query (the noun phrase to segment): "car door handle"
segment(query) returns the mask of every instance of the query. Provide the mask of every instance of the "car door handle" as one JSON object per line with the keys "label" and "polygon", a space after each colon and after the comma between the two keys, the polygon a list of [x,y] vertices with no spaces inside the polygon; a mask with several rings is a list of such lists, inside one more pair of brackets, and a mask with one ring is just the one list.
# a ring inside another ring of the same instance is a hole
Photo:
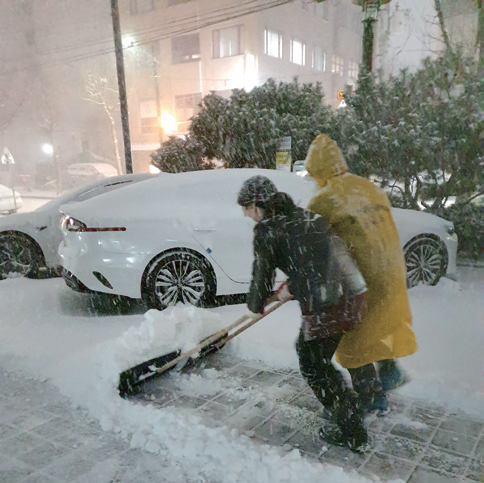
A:
{"label": "car door handle", "polygon": [[194,231],[197,232],[213,232],[217,230],[214,228],[194,228]]}

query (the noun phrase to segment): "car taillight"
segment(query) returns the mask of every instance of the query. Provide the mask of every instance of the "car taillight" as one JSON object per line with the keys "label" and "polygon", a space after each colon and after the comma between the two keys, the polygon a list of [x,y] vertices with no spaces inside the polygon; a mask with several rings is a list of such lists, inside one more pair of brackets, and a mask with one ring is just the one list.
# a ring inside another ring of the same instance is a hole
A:
{"label": "car taillight", "polygon": [[126,227],[89,227],[81,221],[75,218],[65,215],[62,219],[61,223],[63,231],[74,232],[99,232],[122,231],[126,231]]}
{"label": "car taillight", "polygon": [[61,223],[63,231],[76,232],[83,232],[87,231],[87,225],[79,220],[74,218],[67,215],[65,215],[62,219]]}

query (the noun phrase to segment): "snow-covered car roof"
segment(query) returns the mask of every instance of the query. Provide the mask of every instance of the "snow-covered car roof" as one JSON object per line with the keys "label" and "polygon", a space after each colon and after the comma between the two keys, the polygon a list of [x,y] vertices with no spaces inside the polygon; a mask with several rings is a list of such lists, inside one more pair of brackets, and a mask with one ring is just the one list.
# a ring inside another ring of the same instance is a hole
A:
{"label": "snow-covered car roof", "polygon": [[[82,218],[83,222],[94,222],[105,220],[114,221],[129,218],[159,218],[160,212],[164,211],[166,202],[170,202],[170,209],[166,216],[186,215],[186,205],[197,206],[196,200],[203,202],[208,196],[215,197],[220,195],[221,202],[226,203],[229,198],[236,206],[238,189],[246,179],[258,174],[270,177],[275,183],[279,190],[284,191],[288,183],[300,183],[307,184],[308,201],[315,192],[316,188],[314,181],[289,174],[283,171],[247,168],[248,169],[221,169],[180,173],[168,175],[162,173],[156,179],[144,181],[143,186],[135,185],[124,188],[123,193],[113,192],[107,193],[95,199],[79,204],[61,207],[61,211],[69,216]],[[229,193],[223,192],[228,187],[237,187],[234,191]],[[302,200],[295,200],[296,204]],[[225,208],[221,204],[220,209]]]}

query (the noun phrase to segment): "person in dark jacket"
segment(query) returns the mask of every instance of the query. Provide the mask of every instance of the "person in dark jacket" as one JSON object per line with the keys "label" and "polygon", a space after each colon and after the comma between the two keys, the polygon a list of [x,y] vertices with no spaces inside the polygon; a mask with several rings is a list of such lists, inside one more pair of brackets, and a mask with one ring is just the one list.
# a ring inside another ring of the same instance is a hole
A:
{"label": "person in dark jacket", "polygon": [[367,433],[363,424],[363,415],[357,404],[355,394],[346,385],[342,375],[331,361],[342,335],[327,336],[322,339],[307,337],[303,328],[325,310],[321,287],[325,284],[328,267],[330,237],[326,223],[321,217],[296,206],[288,194],[280,192],[268,178],[255,175],[244,183],[238,195],[238,203],[242,208],[244,216],[252,218],[256,223],[254,230],[254,258],[250,288],[248,296],[248,310],[254,315],[263,312],[265,302],[272,292],[277,267],[287,275],[288,290],[299,303],[303,317],[303,323],[296,345],[301,372],[318,399],[331,414],[331,423],[321,428],[320,435],[330,443],[346,446],[355,451],[363,451],[367,443]]}

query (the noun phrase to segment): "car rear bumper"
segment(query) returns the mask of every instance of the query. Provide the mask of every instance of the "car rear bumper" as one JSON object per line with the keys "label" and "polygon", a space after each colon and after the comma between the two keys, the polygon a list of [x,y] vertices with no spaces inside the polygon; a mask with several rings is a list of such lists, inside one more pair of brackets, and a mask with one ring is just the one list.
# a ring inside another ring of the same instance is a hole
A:
{"label": "car rear bumper", "polygon": [[103,252],[101,256],[89,256],[88,251],[78,251],[74,253],[62,242],[59,247],[59,254],[63,270],[63,276],[66,284],[75,290],[82,291],[82,286],[92,291],[125,296],[133,298],[141,298],[141,282],[145,260],[145,255],[133,255],[122,253],[109,253]]}

